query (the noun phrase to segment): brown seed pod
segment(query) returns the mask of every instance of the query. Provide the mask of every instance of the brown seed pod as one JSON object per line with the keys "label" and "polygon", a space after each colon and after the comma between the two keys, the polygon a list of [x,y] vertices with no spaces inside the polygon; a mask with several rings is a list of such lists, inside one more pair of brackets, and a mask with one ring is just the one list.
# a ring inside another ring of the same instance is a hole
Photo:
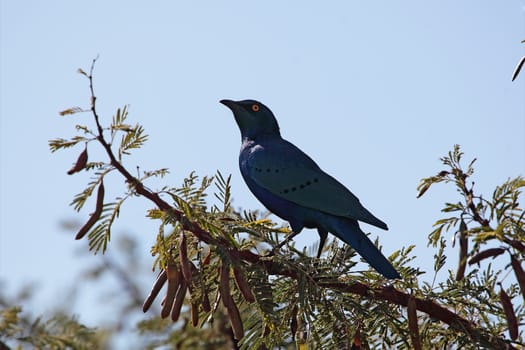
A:
{"label": "brown seed pod", "polygon": [[99,220],[103,210],[105,189],[104,188],[103,181],[101,180],[100,184],[97,191],[97,199],[96,203],[95,210],[88,220],[80,229],[75,237],[76,241],[80,239],[93,227],[95,223]]}
{"label": "brown seed pod", "polygon": [[202,305],[203,311],[207,313],[211,311],[211,306],[207,290],[203,290],[202,301]]}
{"label": "brown seed pod", "polygon": [[188,284],[186,282],[182,277],[181,280],[180,286],[176,294],[175,301],[171,310],[171,318],[173,322],[177,321],[180,315],[180,313],[185,297],[188,288]]}
{"label": "brown seed pod", "polygon": [[[229,305],[230,305],[227,309],[233,333],[236,340],[241,340],[244,335],[244,330],[243,325],[239,311],[235,303],[231,297],[230,295],[230,300]],[[224,299],[224,294],[223,297]]]}
{"label": "brown seed pod", "polygon": [[181,232],[180,230],[179,250],[179,254],[182,274],[187,283],[190,284],[192,279],[192,274],[190,261],[189,261],[187,253],[187,248],[186,237],[182,230]]}
{"label": "brown seed pod", "polygon": [[192,324],[195,328],[198,324],[199,320],[199,316],[198,303],[194,302],[192,302],[191,305],[191,316]]}
{"label": "brown seed pod", "polygon": [[462,218],[460,223],[459,232],[459,241],[460,245],[459,250],[459,262],[457,271],[456,276],[456,281],[460,281],[463,279],[466,267],[466,262],[468,251],[467,225]]}
{"label": "brown seed pod", "polygon": [[172,264],[166,268],[168,285],[164,304],[161,310],[161,317],[165,318],[169,315],[172,308],[177,291],[181,283],[181,274],[176,265]]}
{"label": "brown seed pod", "polygon": [[480,252],[472,257],[469,261],[469,265],[474,265],[472,264],[478,263],[483,260],[492,257],[496,257],[504,253],[506,249],[502,248],[491,248]]}
{"label": "brown seed pod", "polygon": [[515,240],[510,240],[506,243],[508,243],[513,247],[521,252],[525,252],[525,246],[521,241],[514,239]]}
{"label": "brown seed pod", "polygon": [[263,333],[262,331],[261,337],[264,338],[268,336],[271,332],[271,330],[270,326],[266,323],[265,322]]}
{"label": "brown seed pod", "polygon": [[414,297],[410,296],[408,300],[407,310],[408,318],[408,325],[411,339],[414,350],[421,350],[422,348],[419,331],[417,315],[417,309],[416,300]]}
{"label": "brown seed pod", "polygon": [[522,267],[520,262],[516,257],[515,255],[511,255],[511,264],[517,279],[524,301],[525,303],[525,273]]}
{"label": "brown seed pod", "polygon": [[249,303],[253,303],[255,300],[255,298],[245,278],[244,271],[240,266],[234,266],[233,271],[234,269],[234,274],[237,285],[245,300]]}
{"label": "brown seed pod", "polygon": [[230,305],[230,301],[232,301],[230,286],[229,281],[229,265],[224,262],[223,262],[220,269],[220,278],[219,287],[223,304],[227,309]]}
{"label": "brown seed pod", "polygon": [[518,336],[518,325],[512,303],[510,298],[500,284],[500,300],[506,317],[509,330],[509,335],[512,340],[516,340]]}
{"label": "brown seed pod", "polygon": [[358,325],[358,328],[357,328],[353,339],[351,349],[349,350],[359,350],[363,349],[361,347],[362,344],[361,339],[360,327]]}
{"label": "brown seed pod", "polygon": [[516,79],[525,63],[525,56],[521,58],[521,59],[518,63],[513,73],[512,77],[512,81],[514,81]]}
{"label": "brown seed pod", "polygon": [[71,175],[82,170],[86,167],[88,159],[87,146],[82,153],[79,156],[75,164],[66,174]]}
{"label": "brown seed pod", "polygon": [[164,271],[161,271],[156,280],[150,293],[146,299],[145,300],[143,306],[143,311],[144,313],[148,311],[154,300],[157,296],[167,279],[167,275],[166,270],[162,270]]}
{"label": "brown seed pod", "polygon": [[210,263],[212,252],[213,251],[209,250],[202,262],[201,266],[206,266]]}
{"label": "brown seed pod", "polygon": [[295,337],[298,327],[298,321],[297,319],[298,309],[297,305],[294,305],[293,310],[292,308],[290,323],[290,328],[293,342],[294,340],[295,342]]}

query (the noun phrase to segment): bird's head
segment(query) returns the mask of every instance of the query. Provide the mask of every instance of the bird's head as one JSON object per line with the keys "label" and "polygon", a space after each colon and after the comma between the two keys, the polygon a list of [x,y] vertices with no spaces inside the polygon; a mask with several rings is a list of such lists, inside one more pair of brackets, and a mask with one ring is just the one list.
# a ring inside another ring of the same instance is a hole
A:
{"label": "bird's head", "polygon": [[219,102],[230,108],[233,113],[236,121],[240,129],[242,138],[256,139],[257,137],[264,136],[280,136],[280,133],[278,123],[271,110],[263,104],[254,100],[231,101],[231,100],[224,99]]}

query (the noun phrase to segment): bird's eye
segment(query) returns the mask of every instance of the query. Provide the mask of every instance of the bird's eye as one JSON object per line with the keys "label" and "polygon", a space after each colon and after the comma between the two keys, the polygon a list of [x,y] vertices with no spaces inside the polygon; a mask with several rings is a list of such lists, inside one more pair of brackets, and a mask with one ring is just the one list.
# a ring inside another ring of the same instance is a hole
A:
{"label": "bird's eye", "polygon": [[251,107],[252,111],[254,112],[258,112],[260,108],[258,104],[253,104]]}

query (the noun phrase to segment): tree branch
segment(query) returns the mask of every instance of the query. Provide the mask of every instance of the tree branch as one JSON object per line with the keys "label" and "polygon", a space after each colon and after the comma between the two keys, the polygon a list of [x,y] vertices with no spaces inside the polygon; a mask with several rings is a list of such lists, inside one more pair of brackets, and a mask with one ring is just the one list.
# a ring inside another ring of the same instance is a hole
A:
{"label": "tree branch", "polygon": [[[161,210],[173,216],[181,225],[184,230],[191,232],[201,241],[218,247],[233,258],[240,259],[251,264],[262,265],[268,274],[288,277],[296,280],[298,276],[296,271],[270,258],[259,255],[247,250],[239,250],[232,246],[227,240],[220,237],[216,238],[197,224],[187,219],[184,214],[166,202],[156,193],[145,188],[141,181],[132,175],[117,159],[109,143],[105,140],[96,107],[96,98],[93,85],[93,69],[96,61],[96,57],[92,63],[90,73],[88,77],[90,83],[91,99],[91,110],[95,120],[98,132],[97,139],[105,150],[110,160],[110,164],[123,176],[128,184],[133,187],[137,194],[149,199]],[[457,331],[465,334],[475,341],[487,346],[500,349],[517,349],[501,338],[488,338],[484,332],[471,322],[446,308],[430,300],[412,297],[415,301],[417,310],[425,313],[430,317],[438,320],[448,325]],[[359,282],[348,283],[337,281],[329,281],[313,278],[319,286],[345,293],[350,293],[374,300],[383,301],[405,307],[407,306],[410,295],[394,288],[393,286],[371,287]],[[482,219],[473,204],[470,208],[473,213],[474,219],[487,226],[486,220]],[[463,181],[464,190],[468,192],[465,181]]]}

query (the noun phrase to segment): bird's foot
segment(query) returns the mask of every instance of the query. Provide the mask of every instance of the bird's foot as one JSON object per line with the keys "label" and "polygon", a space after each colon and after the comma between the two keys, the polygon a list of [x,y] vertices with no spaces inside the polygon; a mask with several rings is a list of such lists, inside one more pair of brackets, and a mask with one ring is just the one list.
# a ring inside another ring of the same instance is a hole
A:
{"label": "bird's foot", "polygon": [[278,251],[283,247],[282,246],[288,242],[284,241],[274,246],[273,247],[270,251],[263,255],[265,257],[271,257],[275,256]]}
{"label": "bird's foot", "polygon": [[293,232],[287,236],[283,241],[273,247],[271,251],[266,255],[269,256],[275,256],[276,252],[280,250],[280,249],[291,241],[293,237],[294,237],[298,234],[294,232]]}

